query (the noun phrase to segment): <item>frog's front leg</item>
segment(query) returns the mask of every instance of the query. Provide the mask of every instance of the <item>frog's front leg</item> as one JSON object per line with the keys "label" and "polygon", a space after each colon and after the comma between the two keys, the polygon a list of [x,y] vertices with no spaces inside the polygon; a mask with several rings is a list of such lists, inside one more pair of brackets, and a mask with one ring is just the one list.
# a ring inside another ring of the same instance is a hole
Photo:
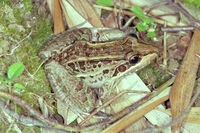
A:
{"label": "frog's front leg", "polygon": [[[62,66],[57,62],[53,60],[52,61],[46,64],[45,66],[45,70],[47,74],[47,79],[48,77],[51,86],[56,96],[56,99],[58,99],[64,103],[65,103],[66,107],[69,106],[70,106],[71,109],[77,113],[84,112],[88,112],[92,109],[94,108],[95,101],[93,97],[93,93],[91,89],[90,88],[86,88],[88,87],[85,83],[80,80],[82,79],[77,78],[70,74],[70,73],[67,69]],[[87,91],[87,92],[85,91],[86,89]],[[90,97],[90,99],[87,98]]]}

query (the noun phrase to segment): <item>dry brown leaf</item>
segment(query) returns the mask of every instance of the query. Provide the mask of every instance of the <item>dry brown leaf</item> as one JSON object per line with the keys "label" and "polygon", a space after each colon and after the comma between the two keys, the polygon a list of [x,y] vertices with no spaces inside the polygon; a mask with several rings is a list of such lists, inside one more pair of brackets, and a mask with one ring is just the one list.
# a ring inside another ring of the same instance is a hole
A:
{"label": "dry brown leaf", "polygon": [[[188,114],[188,115],[185,119],[184,117],[184,122],[189,122],[193,123],[200,124],[200,117],[199,119],[200,111],[200,107],[192,107],[189,113]],[[166,113],[171,116],[171,114],[170,109],[164,110],[158,109],[164,112],[165,113]]]}
{"label": "dry brown leaf", "polygon": [[101,27],[103,26],[99,18],[96,14],[94,9],[93,8],[86,0],[80,1],[73,1],[67,0],[69,1],[61,0],[61,5],[65,15],[66,20],[68,24],[69,28],[79,25],[81,23],[85,22],[84,27]]}
{"label": "dry brown leaf", "polygon": [[[169,90],[171,90],[168,88],[160,94],[144,104],[137,108],[137,109],[126,116],[110,126],[106,129],[102,131],[102,133],[117,132],[118,132],[126,128],[143,116],[145,115],[146,118],[154,125],[160,126],[165,124],[168,120],[168,123],[170,120],[168,116],[164,115],[164,113],[159,114],[161,113],[159,111],[152,109],[158,106],[159,104],[168,99]],[[133,89],[140,90],[140,89],[144,91],[145,87],[143,87],[140,85],[144,83],[138,83],[139,81],[135,83],[132,82],[132,79],[134,79],[138,77],[133,74],[128,77],[133,77],[131,78],[123,79],[122,82],[118,87],[119,87],[120,89],[122,84],[123,88],[129,84],[136,84]],[[112,107],[117,111],[120,109],[116,107],[118,106],[121,106],[122,103],[126,103],[126,101],[136,100],[139,98],[140,100],[141,94],[138,98],[138,96],[136,93],[134,96],[130,97],[127,96],[127,100],[123,102],[119,103],[121,102],[119,101],[115,103],[116,104],[112,103]],[[168,133],[170,132],[170,128],[168,128],[163,132]],[[123,84],[123,81],[124,83],[127,79],[126,84]],[[131,96],[130,94],[129,96]]]}
{"label": "dry brown leaf", "polygon": [[64,31],[65,30],[64,25],[64,24],[61,12],[61,8],[59,2],[59,0],[54,0],[54,17],[53,15],[54,19],[54,34],[57,34]]}
{"label": "dry brown leaf", "polygon": [[[172,118],[174,119],[181,115],[181,114],[188,105],[190,101],[194,86],[199,63],[200,59],[196,55],[196,54],[200,55],[200,40],[199,42],[200,34],[200,30],[198,29],[196,29],[193,36],[192,40],[190,43],[189,47],[182,63],[176,78],[171,91],[170,94],[170,100],[171,106]],[[180,132],[182,121],[181,121],[173,126],[173,131],[176,132],[176,131]]]}

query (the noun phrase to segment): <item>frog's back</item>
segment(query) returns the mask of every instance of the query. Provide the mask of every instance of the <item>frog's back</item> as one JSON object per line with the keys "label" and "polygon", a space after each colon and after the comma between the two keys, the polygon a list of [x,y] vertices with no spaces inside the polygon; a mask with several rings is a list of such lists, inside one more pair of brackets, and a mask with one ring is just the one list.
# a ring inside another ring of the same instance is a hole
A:
{"label": "frog's back", "polygon": [[71,44],[74,44],[76,41],[81,40],[90,41],[92,37],[92,34],[90,29],[86,28],[80,28],[82,29],[77,29],[69,31],[65,31],[52,37],[47,43],[47,44],[43,46],[39,53],[40,58],[45,59],[47,59],[58,54],[65,49]]}

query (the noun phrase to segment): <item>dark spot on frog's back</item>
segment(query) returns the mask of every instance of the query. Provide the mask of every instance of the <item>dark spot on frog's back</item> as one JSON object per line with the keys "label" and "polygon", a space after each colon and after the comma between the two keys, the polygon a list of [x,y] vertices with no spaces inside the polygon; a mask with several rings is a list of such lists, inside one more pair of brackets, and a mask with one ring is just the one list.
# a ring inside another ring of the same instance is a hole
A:
{"label": "dark spot on frog's back", "polygon": [[103,74],[108,74],[109,72],[109,70],[107,69],[105,70],[103,70]]}
{"label": "dark spot on frog's back", "polygon": [[75,68],[75,67],[74,63],[69,63],[68,66],[74,70]]}

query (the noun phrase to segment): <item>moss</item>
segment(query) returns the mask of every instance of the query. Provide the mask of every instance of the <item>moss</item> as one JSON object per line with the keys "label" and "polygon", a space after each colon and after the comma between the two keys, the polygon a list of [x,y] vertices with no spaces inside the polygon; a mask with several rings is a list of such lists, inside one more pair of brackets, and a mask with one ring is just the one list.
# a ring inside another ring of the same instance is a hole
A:
{"label": "moss", "polygon": [[[47,94],[51,94],[50,89],[44,71],[42,67],[36,72],[42,61],[38,56],[38,51],[42,45],[44,45],[47,39],[52,32],[52,25],[50,20],[46,17],[41,14],[37,14],[37,8],[32,4],[32,0],[20,0],[20,2],[15,3],[9,0],[4,0],[0,2],[0,13],[1,11],[0,18],[1,23],[0,26],[0,43],[2,44],[6,42],[6,45],[0,45],[0,74],[6,76],[7,68],[12,64],[20,60],[25,66],[26,70],[17,78],[12,83],[21,83],[25,88],[25,92],[20,95],[14,94],[23,99],[23,100],[27,102],[33,107],[39,111],[39,106],[37,101],[38,97],[42,97]],[[27,111],[20,107],[12,103],[12,108],[19,113],[27,113]],[[27,127],[23,129],[29,132],[39,132],[39,128]],[[0,89],[5,90],[9,89],[5,85],[1,85]],[[8,127],[4,130],[2,126],[1,131],[6,131]],[[5,123],[0,121],[1,125]]]}
{"label": "moss", "polygon": [[159,87],[157,86],[159,86],[166,82],[166,81],[170,79],[170,76],[163,72],[159,70],[154,70],[153,73],[156,77],[157,81],[156,79],[155,86]]}
{"label": "moss", "polygon": [[32,44],[40,47],[44,44],[49,36],[53,33],[52,30],[52,25],[48,19],[40,18],[38,22],[39,23],[39,27],[36,27],[37,31],[37,34],[34,34],[33,32],[34,38],[32,40]]}
{"label": "moss", "polygon": [[31,11],[33,7],[32,0],[20,0],[24,2],[23,3],[25,7],[26,11]]}
{"label": "moss", "polygon": [[198,0],[181,0],[181,2],[182,2],[193,5],[197,8],[200,8],[200,1]]}
{"label": "moss", "polygon": [[151,64],[149,65],[140,71],[138,73],[139,77],[146,83],[144,84],[150,84],[154,87],[158,87],[168,80],[170,77],[171,76],[167,74],[163,71],[161,69],[153,68]]}

